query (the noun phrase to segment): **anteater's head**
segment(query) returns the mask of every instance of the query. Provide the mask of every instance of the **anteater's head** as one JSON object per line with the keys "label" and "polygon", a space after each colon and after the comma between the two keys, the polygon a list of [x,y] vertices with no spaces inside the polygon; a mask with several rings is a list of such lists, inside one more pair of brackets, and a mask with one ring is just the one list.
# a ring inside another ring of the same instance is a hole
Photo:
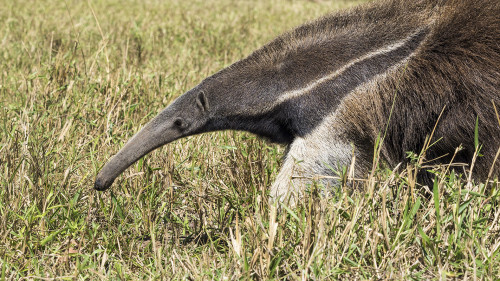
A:
{"label": "anteater's head", "polygon": [[201,83],[175,100],[172,104],[162,111],[141,130],[127,142],[125,146],[102,168],[95,182],[95,189],[104,190],[110,187],[116,178],[127,168],[142,157],[157,148],[183,137],[210,131],[232,129],[250,131],[278,143],[291,143],[293,136],[287,123],[283,121],[285,117],[271,116],[270,109],[274,107],[273,102],[274,92],[278,91],[280,83],[274,83],[273,75],[277,75],[276,70],[269,70],[264,67],[257,67],[257,63],[241,61],[206,79]]}
{"label": "anteater's head", "polygon": [[151,151],[163,145],[185,136],[194,134],[200,130],[206,123],[209,117],[209,110],[210,104],[206,94],[201,90],[196,92],[190,92],[180,97],[172,104],[161,112],[133,137],[126,144],[102,169],[98,175],[95,184],[95,189],[100,190],[104,190],[110,187],[117,176],[119,176],[126,168]]}

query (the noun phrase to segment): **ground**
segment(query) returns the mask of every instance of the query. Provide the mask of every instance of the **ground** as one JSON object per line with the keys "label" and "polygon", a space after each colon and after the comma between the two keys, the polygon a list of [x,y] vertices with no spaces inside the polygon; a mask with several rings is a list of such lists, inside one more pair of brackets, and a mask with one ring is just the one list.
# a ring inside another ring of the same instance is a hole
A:
{"label": "ground", "polygon": [[142,126],[175,98],[198,83],[205,77],[247,55],[282,32],[334,10],[356,5],[363,1],[254,0],[131,1],[36,1],[20,0],[3,2],[0,16],[0,279],[159,279],[222,280],[245,279],[417,279],[498,279],[500,275],[500,196],[497,182],[476,183],[443,167],[435,167],[435,186],[423,187],[414,181],[416,170],[425,169],[417,150],[411,166],[388,169],[375,163],[373,173],[365,179],[354,181],[341,174],[345,184],[332,192],[314,185],[304,192],[304,198],[294,207],[269,205],[269,187],[275,178],[285,149],[245,133],[223,132],[195,136],[172,143],[146,156],[117,179],[110,191],[93,191],[93,182],[99,169]]}

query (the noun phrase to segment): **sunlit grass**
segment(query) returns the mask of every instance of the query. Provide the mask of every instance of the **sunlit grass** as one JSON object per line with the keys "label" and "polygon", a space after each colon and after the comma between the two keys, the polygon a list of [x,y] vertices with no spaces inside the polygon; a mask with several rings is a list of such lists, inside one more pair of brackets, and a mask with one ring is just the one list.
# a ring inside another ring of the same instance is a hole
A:
{"label": "sunlit grass", "polygon": [[278,171],[284,148],[261,140],[252,135],[238,132],[217,132],[180,140],[155,151],[134,165],[118,178],[110,191],[102,193],[92,190],[93,182],[99,169],[142,126],[175,98],[211,74],[248,54],[282,32],[333,10],[358,4],[363,1],[119,1],[22,1],[3,2],[0,16],[0,280],[25,278],[100,279],[338,279],[497,279],[500,275],[499,185],[469,182],[459,175],[442,169],[436,169],[436,185],[422,188],[413,180],[418,158],[413,166],[401,167],[394,173],[382,169],[365,181],[358,182],[354,191],[346,186],[334,194],[313,186],[295,208],[269,206],[267,192]]}

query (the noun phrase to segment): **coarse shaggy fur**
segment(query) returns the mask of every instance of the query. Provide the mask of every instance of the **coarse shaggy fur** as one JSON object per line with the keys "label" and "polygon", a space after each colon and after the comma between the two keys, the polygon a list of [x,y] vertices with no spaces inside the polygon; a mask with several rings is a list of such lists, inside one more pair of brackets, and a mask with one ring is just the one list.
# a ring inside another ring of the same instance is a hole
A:
{"label": "coarse shaggy fur", "polygon": [[[379,136],[384,136],[381,154],[382,160],[390,166],[408,162],[407,151],[418,152],[426,145],[426,138],[432,135],[433,144],[426,153],[427,159],[434,163],[447,163],[454,157],[455,162],[471,163],[476,149],[475,140],[476,119],[482,155],[475,164],[474,174],[477,179],[485,179],[493,166],[493,176],[499,176],[500,164],[494,164],[494,158],[499,147],[500,126],[497,120],[493,104],[500,106],[500,2],[496,0],[384,0],[366,4],[351,10],[330,15],[299,27],[275,39],[246,58],[205,79],[197,86],[180,97],[155,118],[140,132],[103,168],[96,182],[96,189],[106,189],[120,173],[139,158],[156,148],[181,137],[210,131],[231,129],[248,131],[289,146],[283,166],[271,191],[272,196],[281,197],[318,175],[334,175],[333,170],[350,165],[351,158],[356,157],[356,175],[364,177],[372,165],[375,144]],[[334,185],[336,181],[325,179],[323,183]],[[422,173],[422,181],[429,182],[430,178]],[[455,155],[455,149],[460,146],[464,148]]]}

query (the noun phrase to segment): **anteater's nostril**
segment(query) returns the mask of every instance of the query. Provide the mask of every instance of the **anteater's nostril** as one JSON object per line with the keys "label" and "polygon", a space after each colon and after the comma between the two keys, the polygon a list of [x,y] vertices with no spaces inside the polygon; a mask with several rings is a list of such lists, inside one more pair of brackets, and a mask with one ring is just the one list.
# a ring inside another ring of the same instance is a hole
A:
{"label": "anteater's nostril", "polygon": [[109,181],[107,182],[104,180],[100,178],[97,178],[94,185],[94,189],[101,191],[105,190],[109,188],[113,182],[114,181],[109,182]]}

